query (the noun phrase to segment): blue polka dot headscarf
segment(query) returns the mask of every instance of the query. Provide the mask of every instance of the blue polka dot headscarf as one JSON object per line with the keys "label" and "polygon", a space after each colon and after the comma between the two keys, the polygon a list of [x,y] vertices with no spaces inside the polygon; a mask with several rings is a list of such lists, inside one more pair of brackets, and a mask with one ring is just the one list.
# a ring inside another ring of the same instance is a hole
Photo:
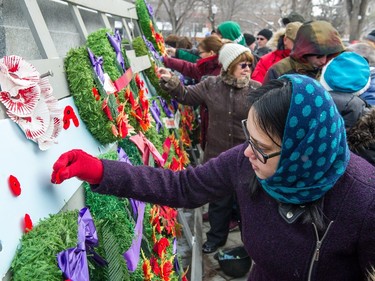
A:
{"label": "blue polka dot headscarf", "polygon": [[291,101],[282,142],[282,151],[277,169],[274,175],[266,179],[260,180],[262,187],[270,196],[283,203],[302,204],[318,200],[330,189],[344,172],[348,163],[350,155],[346,140],[344,122],[335,105],[329,93],[325,91],[319,82],[306,76],[294,74],[279,77],[289,79],[292,83],[292,92]]}

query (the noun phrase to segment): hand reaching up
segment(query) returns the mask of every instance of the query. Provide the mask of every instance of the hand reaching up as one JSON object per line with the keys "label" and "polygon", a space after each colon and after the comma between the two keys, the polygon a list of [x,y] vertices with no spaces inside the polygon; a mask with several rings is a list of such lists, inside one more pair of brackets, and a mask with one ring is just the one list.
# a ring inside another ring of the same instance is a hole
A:
{"label": "hand reaching up", "polygon": [[159,78],[165,80],[163,81],[167,82],[171,79],[172,75],[172,73],[168,69],[161,67],[159,67],[158,70],[158,76]]}

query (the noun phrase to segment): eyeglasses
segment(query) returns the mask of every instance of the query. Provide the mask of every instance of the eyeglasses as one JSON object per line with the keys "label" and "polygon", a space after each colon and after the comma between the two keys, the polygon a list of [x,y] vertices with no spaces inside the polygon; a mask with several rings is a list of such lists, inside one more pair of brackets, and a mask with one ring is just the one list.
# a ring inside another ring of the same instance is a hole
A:
{"label": "eyeglasses", "polygon": [[257,37],[256,40],[259,40],[262,41],[266,39],[263,37]]}
{"label": "eyeglasses", "polygon": [[251,70],[252,66],[252,63],[241,63],[239,64],[241,68],[242,69],[246,69],[244,68],[249,67]]}
{"label": "eyeglasses", "polygon": [[264,164],[266,164],[267,160],[273,157],[275,157],[281,154],[281,151],[269,154],[264,153],[255,143],[251,140],[250,135],[246,127],[247,119],[245,119],[241,121],[243,131],[245,135],[247,141],[252,149],[253,152],[257,159]]}

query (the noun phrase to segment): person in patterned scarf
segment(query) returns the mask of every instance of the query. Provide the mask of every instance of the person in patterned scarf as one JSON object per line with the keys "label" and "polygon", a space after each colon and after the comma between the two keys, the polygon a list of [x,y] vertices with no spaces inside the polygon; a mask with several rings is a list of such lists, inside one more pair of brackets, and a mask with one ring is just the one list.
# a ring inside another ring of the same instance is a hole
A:
{"label": "person in patterned scarf", "polygon": [[350,281],[365,280],[375,265],[375,168],[362,158],[351,153],[347,145],[344,122],[331,96],[318,81],[304,75],[290,74],[271,81],[251,93],[251,106],[246,119],[241,121],[246,141],[195,167],[190,167],[178,172],[145,166],[132,166],[125,162],[99,159],[77,149],[67,152],[60,156],[53,167],[51,182],[57,184],[73,177],[89,182],[92,191],[180,208],[195,208],[231,195],[235,191],[241,216],[242,227],[241,236],[245,248],[252,260],[248,281],[284,281],[317,280],[321,281],[342,280]]}
{"label": "person in patterned scarf", "polygon": [[299,29],[296,36],[293,49],[292,50],[290,56],[282,60],[275,64],[268,70],[263,82],[263,83],[267,83],[269,80],[276,79],[284,74],[291,74],[296,73],[306,75],[315,79],[319,77],[323,66],[332,58],[344,51],[345,49],[338,31],[327,21],[311,21],[303,24]]}

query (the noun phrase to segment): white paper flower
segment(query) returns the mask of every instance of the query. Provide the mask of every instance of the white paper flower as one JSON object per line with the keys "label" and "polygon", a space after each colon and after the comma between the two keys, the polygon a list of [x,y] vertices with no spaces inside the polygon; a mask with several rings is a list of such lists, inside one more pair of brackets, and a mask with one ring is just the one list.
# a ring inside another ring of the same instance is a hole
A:
{"label": "white paper flower", "polygon": [[35,68],[35,67],[18,56],[13,55],[11,56],[6,56],[0,59],[0,82],[1,90],[9,93],[12,97],[17,96],[20,89],[24,89],[29,88],[35,86],[39,82],[40,78],[40,74]]}

